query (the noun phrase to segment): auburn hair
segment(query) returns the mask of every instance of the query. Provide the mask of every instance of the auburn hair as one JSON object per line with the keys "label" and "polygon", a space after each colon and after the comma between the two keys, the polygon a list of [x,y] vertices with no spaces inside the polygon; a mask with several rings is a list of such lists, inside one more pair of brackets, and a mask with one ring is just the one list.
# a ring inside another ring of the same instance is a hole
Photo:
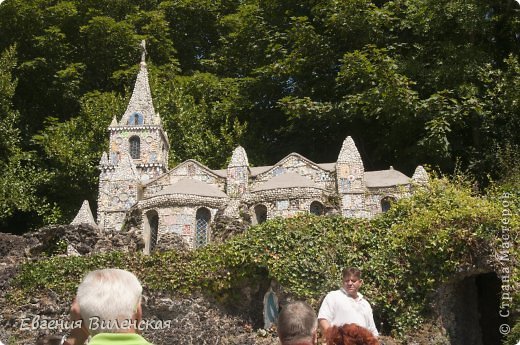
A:
{"label": "auburn hair", "polygon": [[379,342],[369,330],[365,328],[355,324],[346,324],[342,326],[333,326],[328,330],[327,335],[327,345],[379,345]]}

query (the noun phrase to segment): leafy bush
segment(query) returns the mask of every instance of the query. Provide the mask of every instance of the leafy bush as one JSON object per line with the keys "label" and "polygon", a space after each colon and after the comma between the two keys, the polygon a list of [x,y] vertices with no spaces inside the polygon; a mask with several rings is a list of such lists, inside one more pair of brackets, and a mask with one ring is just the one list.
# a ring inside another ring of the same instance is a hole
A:
{"label": "leafy bush", "polygon": [[[225,302],[236,297],[233,290],[245,282],[253,283],[259,278],[269,277],[276,280],[290,293],[315,305],[326,292],[338,286],[342,267],[357,266],[364,272],[364,292],[375,307],[375,313],[391,333],[398,336],[417,327],[429,316],[433,295],[437,288],[459,272],[469,271],[485,262],[492,265],[497,273],[500,264],[493,253],[499,247],[502,215],[501,191],[485,196],[473,195],[469,185],[439,179],[431,182],[429,187],[417,191],[412,197],[398,201],[388,212],[372,220],[304,215],[289,219],[276,219],[254,227],[222,244],[209,245],[199,250],[183,253],[172,251],[150,255],[113,253],[89,257],[55,257],[43,261],[25,264],[16,280],[17,296],[23,296],[36,289],[51,289],[60,294],[72,294],[84,273],[95,268],[108,267],[120,267],[136,272],[147,290],[158,290],[184,294],[200,291]],[[517,249],[511,253],[512,282],[519,282],[517,242],[512,244]],[[510,222],[512,238],[518,239],[518,213],[516,208]],[[513,302],[520,301],[517,292]]]}

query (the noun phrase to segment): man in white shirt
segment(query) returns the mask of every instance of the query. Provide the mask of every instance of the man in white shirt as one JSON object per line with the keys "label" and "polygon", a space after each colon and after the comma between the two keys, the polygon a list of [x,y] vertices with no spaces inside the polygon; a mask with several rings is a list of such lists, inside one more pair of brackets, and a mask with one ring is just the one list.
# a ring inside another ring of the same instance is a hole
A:
{"label": "man in white shirt", "polygon": [[342,271],[343,280],[341,289],[329,292],[323,301],[318,314],[318,321],[324,335],[326,335],[329,328],[333,325],[339,326],[353,323],[366,328],[377,338],[379,334],[374,322],[372,309],[369,303],[358,291],[363,282],[361,278],[361,271],[356,268],[347,268]]}

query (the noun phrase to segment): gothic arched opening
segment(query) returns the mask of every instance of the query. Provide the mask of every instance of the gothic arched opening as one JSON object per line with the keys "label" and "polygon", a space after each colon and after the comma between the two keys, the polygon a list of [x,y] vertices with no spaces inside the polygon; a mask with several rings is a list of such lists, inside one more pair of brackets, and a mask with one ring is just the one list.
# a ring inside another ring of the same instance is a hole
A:
{"label": "gothic arched opening", "polygon": [[313,201],[310,205],[310,213],[316,215],[323,215],[324,213],[324,208],[323,204],[317,201]]}
{"label": "gothic arched opening", "polygon": [[386,196],[388,197],[384,197],[381,201],[381,209],[383,213],[388,211],[389,210],[391,206],[391,205],[397,200],[393,197]]}
{"label": "gothic arched opening", "polygon": [[144,232],[145,236],[145,252],[150,253],[154,250],[157,243],[158,233],[159,217],[157,211],[151,210],[146,213],[145,220]]}
{"label": "gothic arched opening", "polygon": [[139,159],[140,157],[140,138],[137,136],[131,136],[129,140],[129,150],[130,154],[133,159]]}
{"label": "gothic arched opening", "polygon": [[143,123],[143,117],[140,113],[136,112],[129,117],[128,122],[129,125],[142,125]]}
{"label": "gothic arched opening", "polygon": [[261,204],[255,206],[254,210],[255,216],[254,220],[254,224],[260,224],[264,223],[267,219],[267,208],[265,205]]}
{"label": "gothic arched opening", "polygon": [[200,247],[206,245],[208,241],[208,233],[209,225],[211,218],[211,213],[207,208],[203,207],[197,210],[196,215],[196,224],[195,243],[195,247]]}

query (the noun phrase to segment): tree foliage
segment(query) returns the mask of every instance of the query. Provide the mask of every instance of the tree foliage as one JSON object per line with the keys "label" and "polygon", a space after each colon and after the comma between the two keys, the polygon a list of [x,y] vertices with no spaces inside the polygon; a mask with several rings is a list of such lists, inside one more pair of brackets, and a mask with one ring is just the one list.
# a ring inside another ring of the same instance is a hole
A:
{"label": "tree foliage", "polygon": [[48,182],[52,175],[38,167],[38,160],[35,152],[23,150],[20,129],[18,128],[19,114],[13,107],[12,98],[15,92],[16,82],[13,78],[12,71],[16,65],[15,48],[11,47],[0,54],[0,230],[6,230],[6,223],[10,222],[16,226],[37,225],[40,219],[50,222],[55,221],[59,215],[59,211],[53,203],[49,202],[42,189]]}
{"label": "tree foliage", "polygon": [[[85,115],[85,99],[97,94],[126,99],[135,77],[139,58],[138,42],[147,39],[148,61],[154,79],[151,91],[170,136],[172,164],[193,157],[213,168],[224,167],[235,145],[244,146],[253,165],[270,164],[293,151],[319,162],[335,162],[342,140],[348,135],[354,136],[368,170],[382,169],[392,165],[410,175],[418,164],[427,164],[443,172],[451,172],[457,164],[475,175],[481,186],[510,173],[520,151],[518,95],[519,90],[520,8],[515,0],[471,1],[453,0],[362,0],[344,1],[218,0],[144,1],[6,0],[0,6],[0,52],[15,44],[18,65],[11,71],[18,83],[11,97],[12,109],[19,114],[15,127],[19,132],[21,150],[34,151],[43,159],[34,162],[34,169],[42,174],[52,174],[63,168],[58,158],[72,155],[71,148],[51,143],[50,138],[72,131],[73,146],[93,149],[85,158],[74,152],[78,172],[83,163],[85,188],[95,188],[94,156],[101,156],[102,145],[87,132],[92,127],[79,124]],[[91,190],[77,194],[76,200],[64,201],[58,190],[79,191],[80,185],[74,174],[62,173],[59,178],[39,182],[35,187],[49,191],[49,201],[58,205],[67,220],[84,196],[96,194]],[[111,108],[106,104],[104,118],[95,127],[114,116],[121,117],[121,105]]]}

